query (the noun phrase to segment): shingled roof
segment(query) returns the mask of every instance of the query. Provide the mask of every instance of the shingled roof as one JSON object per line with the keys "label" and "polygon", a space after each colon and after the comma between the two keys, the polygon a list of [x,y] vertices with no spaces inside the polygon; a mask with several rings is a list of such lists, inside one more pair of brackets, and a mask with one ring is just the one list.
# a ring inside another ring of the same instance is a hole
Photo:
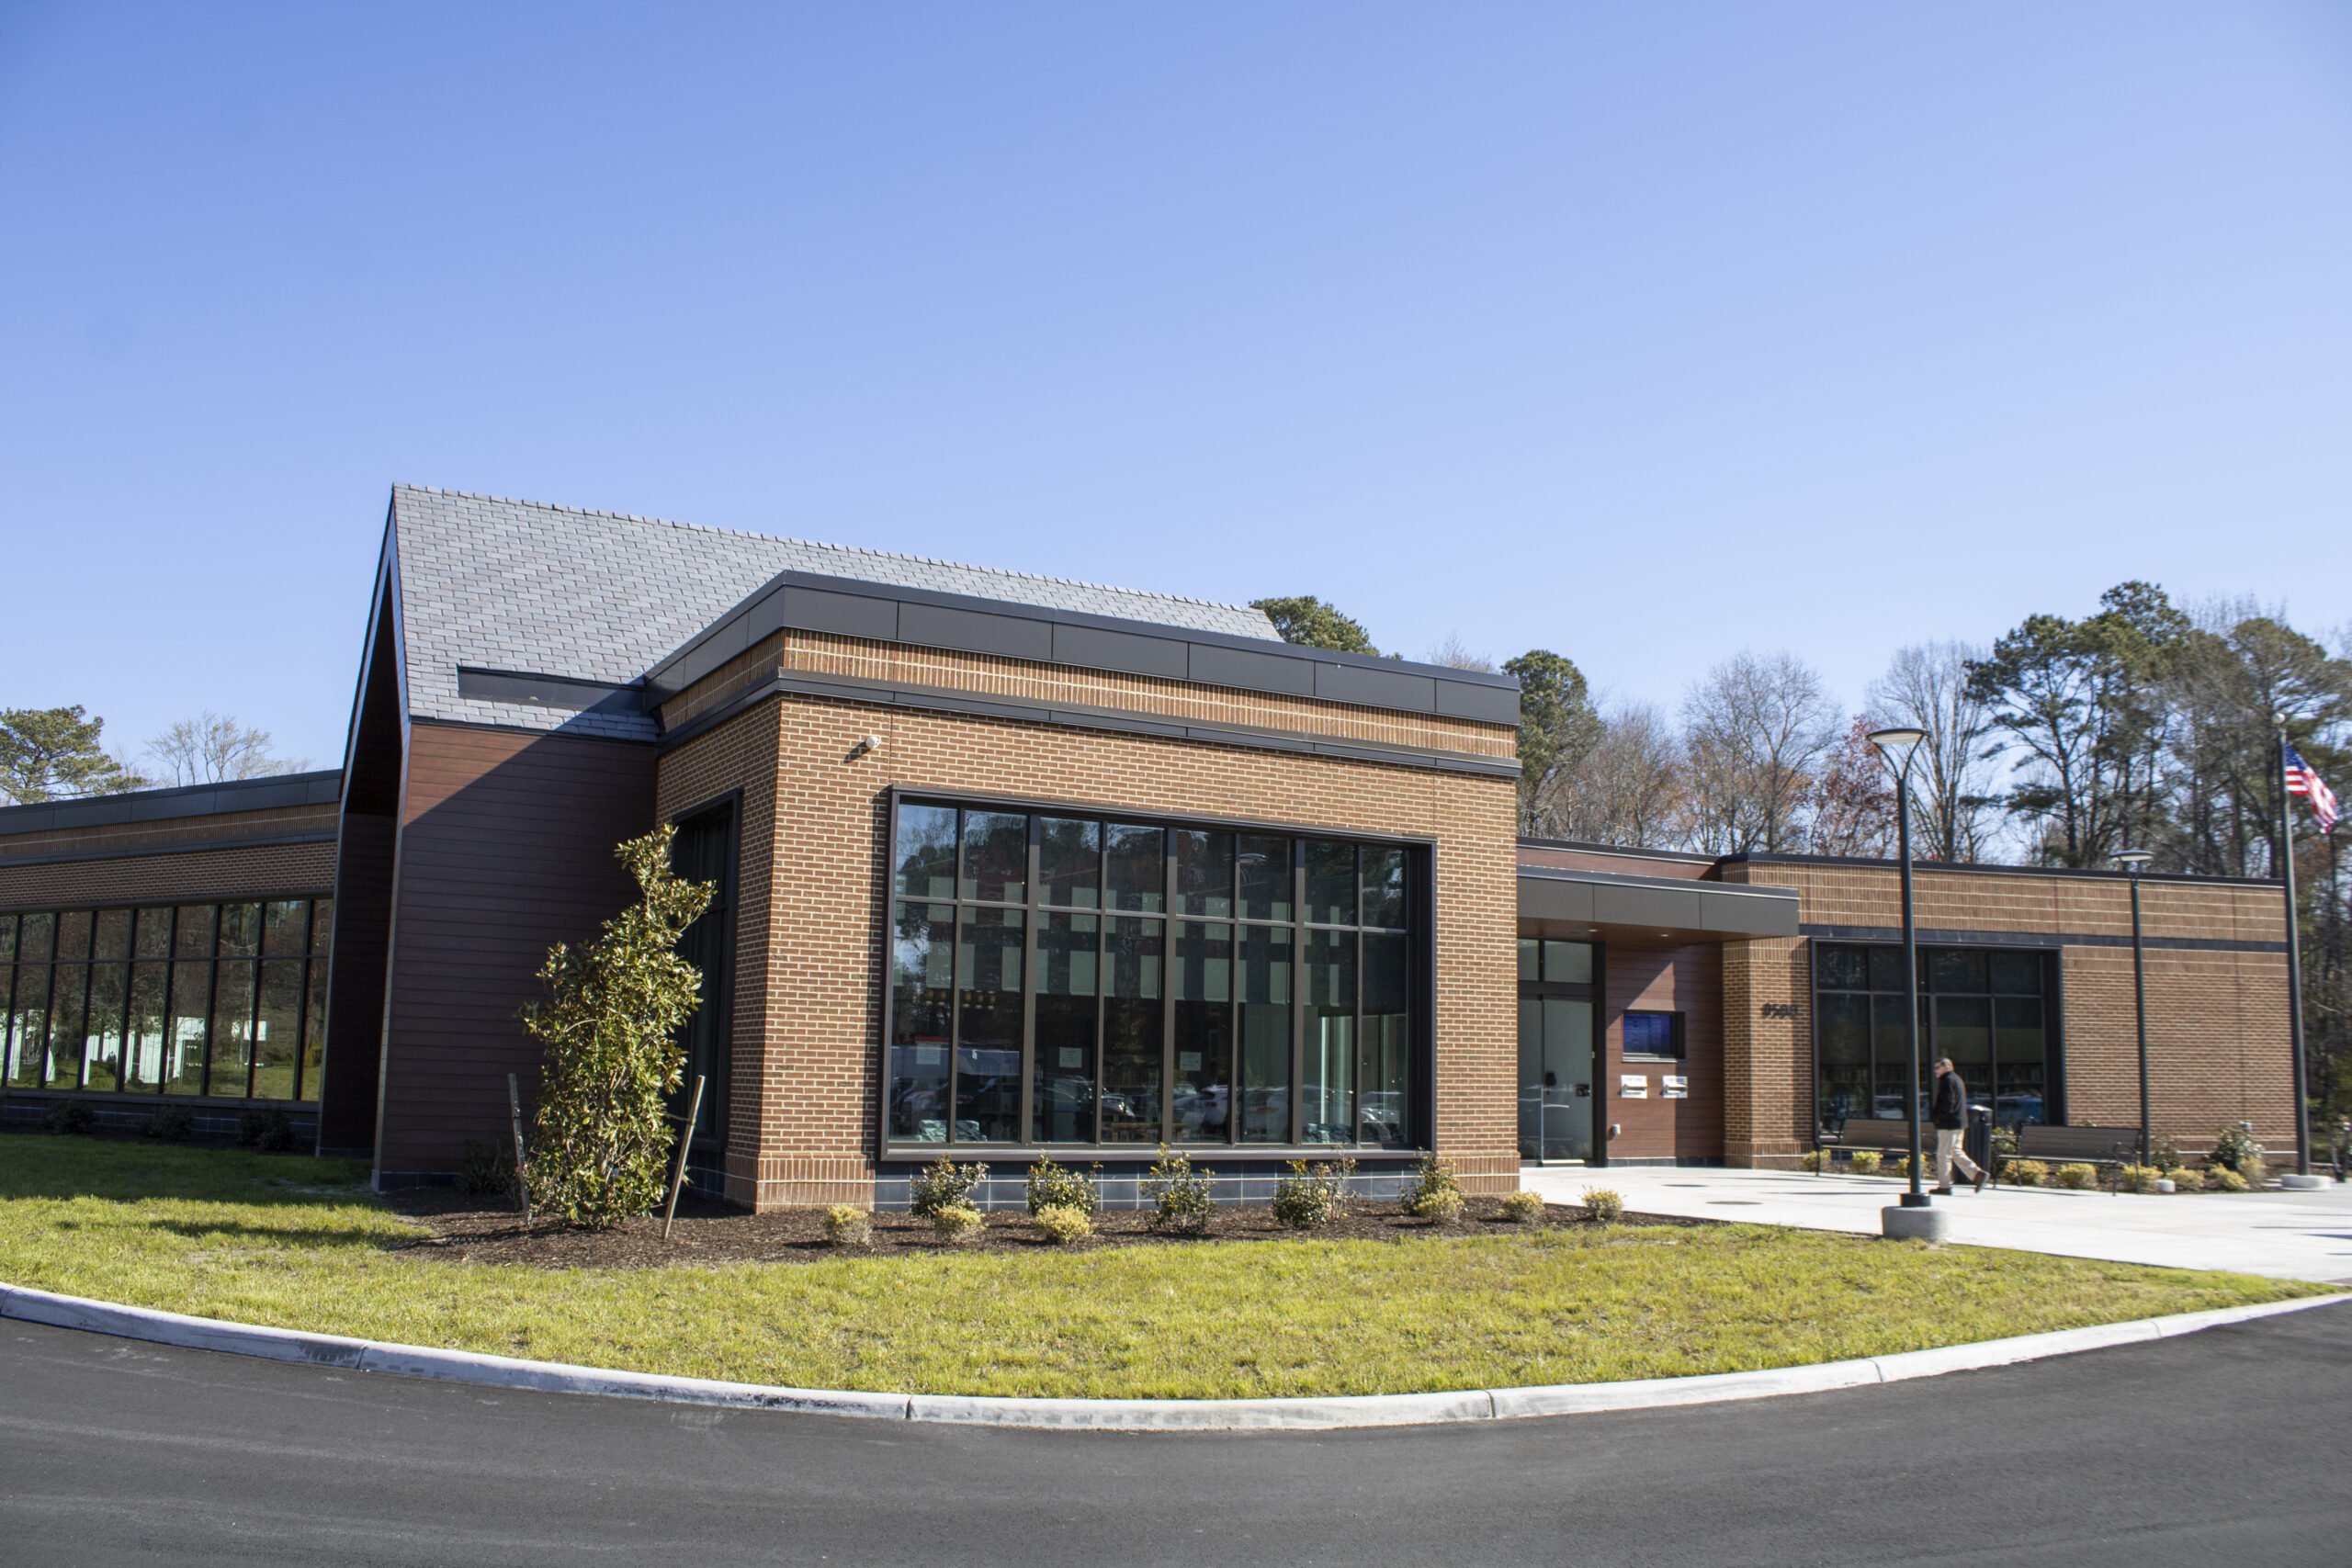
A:
{"label": "shingled roof", "polygon": [[865,549],[401,484],[392,493],[392,536],[397,552],[410,712],[420,716],[648,739],[655,735],[651,716],[626,710],[570,712],[524,704],[469,699],[459,695],[458,666],[628,685],[780,573],[790,570],[1253,638],[1275,639],[1272,624],[1256,609]]}

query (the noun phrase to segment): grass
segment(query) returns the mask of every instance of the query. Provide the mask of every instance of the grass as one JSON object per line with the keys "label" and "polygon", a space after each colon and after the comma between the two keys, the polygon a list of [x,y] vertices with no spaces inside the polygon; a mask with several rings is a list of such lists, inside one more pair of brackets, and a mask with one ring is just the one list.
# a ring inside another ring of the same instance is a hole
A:
{"label": "grass", "polygon": [[2317,1293],[2296,1282],[1748,1226],[1561,1228],[1396,1243],[1303,1241],[604,1271],[460,1265],[390,1250],[415,1232],[365,1192],[365,1168],[348,1163],[37,1136],[0,1136],[0,1280],[229,1320],[611,1367],[809,1387],[1012,1395],[1209,1397],[1394,1393],[1694,1374],[1805,1363]]}

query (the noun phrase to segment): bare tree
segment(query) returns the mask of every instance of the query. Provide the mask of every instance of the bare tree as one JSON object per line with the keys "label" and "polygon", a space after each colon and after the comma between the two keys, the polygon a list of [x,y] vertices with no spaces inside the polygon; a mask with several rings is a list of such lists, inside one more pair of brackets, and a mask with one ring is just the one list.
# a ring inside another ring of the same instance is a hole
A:
{"label": "bare tree", "polygon": [[1889,771],[1868,735],[1880,725],[1867,713],[1856,715],[1841,741],[1833,748],[1818,774],[1811,805],[1807,837],[1809,852],[1815,854],[1883,859],[1894,853],[1897,824],[1896,795]]}
{"label": "bare tree", "polygon": [[1993,729],[1992,716],[1969,680],[1969,663],[1985,659],[1985,649],[1957,642],[1935,642],[1899,649],[1883,677],[1871,684],[1867,694],[1871,714],[1883,725],[1910,725],[1927,733],[1914,754],[1912,775],[1912,825],[1918,857],[1947,862],[1977,862],[1985,858],[1990,839],[1985,814],[1996,802],[1994,769],[1984,741]]}
{"label": "bare tree", "polygon": [[1598,738],[1552,780],[1542,801],[1544,831],[1550,836],[1625,847],[1664,848],[1679,842],[1684,835],[1683,771],[1679,740],[1663,712],[1649,704],[1629,704],[1612,708],[1602,716]]}
{"label": "bare tree", "polygon": [[1816,671],[1787,652],[1761,655],[1744,650],[1691,687],[1684,705],[1692,846],[1706,852],[1798,851],[1804,843],[1805,810],[1817,765],[1838,739],[1839,722]]}
{"label": "bare tree", "polygon": [[1449,633],[1445,639],[1432,648],[1425,654],[1423,663],[1478,672],[1494,673],[1498,668],[1491,656],[1470,649],[1456,634]]}
{"label": "bare tree", "polygon": [[286,759],[271,755],[272,738],[267,731],[240,726],[234,718],[207,710],[197,718],[179,720],[147,743],[147,754],[153,759],[162,784],[183,785],[223,782],[298,773],[309,769],[310,759]]}

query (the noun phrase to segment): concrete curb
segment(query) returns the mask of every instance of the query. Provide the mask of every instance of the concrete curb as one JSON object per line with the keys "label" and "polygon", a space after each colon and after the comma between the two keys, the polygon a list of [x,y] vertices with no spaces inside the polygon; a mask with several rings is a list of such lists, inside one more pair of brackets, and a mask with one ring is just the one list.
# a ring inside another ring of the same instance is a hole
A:
{"label": "concrete curb", "polygon": [[1938,1375],[2166,1337],[2347,1301],[2349,1293],[2160,1317],[1809,1366],[1677,1378],[1396,1395],[1217,1400],[1083,1400],[892,1394],[788,1388],[599,1369],[247,1325],[0,1284],[0,1317],[196,1349],[495,1387],[872,1418],[1047,1428],[1108,1430],[1306,1430],[1450,1423],[1639,1409],[1807,1393]]}

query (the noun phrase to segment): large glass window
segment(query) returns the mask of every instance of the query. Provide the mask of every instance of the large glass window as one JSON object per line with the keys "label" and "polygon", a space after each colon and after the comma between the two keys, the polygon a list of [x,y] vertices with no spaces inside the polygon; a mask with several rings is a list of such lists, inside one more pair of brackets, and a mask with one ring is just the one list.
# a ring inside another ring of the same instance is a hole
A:
{"label": "large glass window", "polygon": [[[1989,1105],[2002,1125],[2058,1122],[2046,1025],[2047,956],[2040,952],[1924,947],[1920,949],[1919,1070],[1923,1102],[1931,1087],[1933,1060],[1948,1055],[1968,1085],[1973,1102]],[[1904,986],[1900,947],[1815,942],[1815,1055],[1819,1116],[1826,1122],[1855,1118],[1904,1119],[1910,1075],[1904,1055]]]}
{"label": "large glass window", "polygon": [[1583,942],[1523,937],[1519,940],[1518,1139],[1521,1158],[1535,1160],[1590,1160],[1594,1156],[1595,1016],[1600,996],[1594,982],[1595,946]]}
{"label": "large glass window", "polygon": [[1415,976],[1427,937],[1414,931],[1419,852],[1408,847],[938,802],[900,802],[896,829],[885,1128],[891,1142],[1149,1146],[1156,1144],[1411,1146],[1418,1139],[1421,1071]]}
{"label": "large glass window", "polygon": [[332,899],[290,898],[223,904],[0,913],[0,1076],[18,1088],[300,1102],[317,1100],[324,1047],[324,1003]]}

